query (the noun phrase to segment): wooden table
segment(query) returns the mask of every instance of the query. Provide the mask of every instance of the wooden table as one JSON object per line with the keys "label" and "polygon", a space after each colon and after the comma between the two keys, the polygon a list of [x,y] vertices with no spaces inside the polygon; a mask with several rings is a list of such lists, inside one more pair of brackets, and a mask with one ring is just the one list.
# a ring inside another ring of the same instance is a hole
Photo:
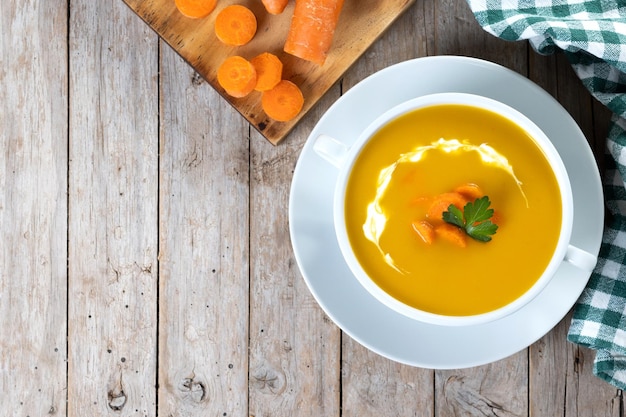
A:
{"label": "wooden table", "polygon": [[583,88],[562,55],[540,57],[525,42],[507,43],[482,32],[464,0],[418,0],[361,58],[278,146],[271,145],[145,25],[122,1],[50,0],[43,2],[1,2],[0,9],[0,395],[3,416],[361,416],[623,416],[623,393],[592,375],[593,352],[565,341],[570,315],[541,340],[513,356],[485,366],[459,370],[429,370],[400,365],[365,349],[342,332],[316,304],[299,273],[290,244],[287,213],[290,182],[296,161],[309,132],[331,104],[363,78],[391,64],[420,56],[450,54],[473,56],[497,62],[532,79],[559,100],[581,126],[597,155],[602,155],[609,115]]}

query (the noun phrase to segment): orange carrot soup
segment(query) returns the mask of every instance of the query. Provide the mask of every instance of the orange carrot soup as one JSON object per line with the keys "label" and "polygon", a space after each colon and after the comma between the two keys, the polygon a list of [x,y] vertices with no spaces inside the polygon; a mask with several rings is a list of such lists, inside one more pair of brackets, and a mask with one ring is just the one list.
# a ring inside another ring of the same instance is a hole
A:
{"label": "orange carrot soup", "polygon": [[[351,246],[364,270],[380,288],[403,303],[428,312],[452,316],[464,316],[485,313],[506,305],[522,295],[537,281],[550,261],[561,231],[561,197],[557,180],[543,152],[526,131],[511,121],[493,112],[468,105],[431,105],[412,111],[391,121],[375,134],[357,157],[348,181],[345,206],[347,230]],[[474,218],[481,214],[488,218]]]}

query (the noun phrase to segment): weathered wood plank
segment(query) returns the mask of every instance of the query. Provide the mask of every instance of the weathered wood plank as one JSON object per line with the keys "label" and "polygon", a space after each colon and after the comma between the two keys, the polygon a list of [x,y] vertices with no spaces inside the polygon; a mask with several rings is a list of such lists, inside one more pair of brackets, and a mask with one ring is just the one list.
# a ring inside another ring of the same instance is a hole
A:
{"label": "weathered wood plank", "polygon": [[566,359],[568,365],[566,369],[566,380],[567,394],[565,398],[565,416],[623,417],[624,400],[622,391],[599,379],[593,375],[593,363],[595,354],[592,350],[575,345],[569,344]]}
{"label": "weathered wood plank", "polygon": [[[593,376],[592,367],[595,354],[591,351],[569,343],[566,339],[571,317],[571,312],[561,323],[539,341],[530,347],[529,379],[530,393],[530,411],[538,415],[576,415],[582,410],[585,415],[595,415],[618,416],[623,406],[623,399],[617,389]],[[598,119],[605,123],[602,128],[594,124],[594,101],[574,72],[563,53],[548,57],[531,56],[529,77],[552,95],[560,102],[579,125],[597,155],[602,155],[608,124],[606,109],[596,109]],[[544,71],[541,71],[541,64],[547,64]]]}
{"label": "weathered wood plank", "polygon": [[[529,412],[533,415],[564,415],[564,406],[566,391],[566,357],[568,348],[566,338],[568,318],[564,318],[553,330],[534,344],[529,349],[529,381],[528,385],[529,395]],[[528,77],[547,91],[555,95],[558,81],[556,56],[542,56],[529,49]]]}
{"label": "weathered wood plank", "polygon": [[[434,414],[434,376],[432,370],[422,369],[400,364],[373,353],[344,334],[342,346],[342,404],[344,416],[429,416]],[[343,78],[343,87],[345,92],[364,78],[390,65],[427,54],[427,45],[432,38],[432,18],[424,2],[416,2],[395,24],[393,29],[381,37]]]}
{"label": "weathered wood plank", "polygon": [[67,137],[68,87],[67,62],[67,2],[53,0],[49,2],[1,2],[0,7],[0,167],[0,302],[0,395],[5,415],[41,416],[51,414],[66,415],[66,289]]}
{"label": "weathered wood plank", "polygon": [[429,416],[434,415],[434,380],[433,371],[428,369],[421,369],[401,364],[382,357],[360,345],[348,336],[344,335],[342,367],[342,394],[343,416],[349,417],[390,415],[391,416]]}
{"label": "weathered wood plank", "polygon": [[[565,415],[565,398],[567,394],[567,372],[570,367],[567,361],[569,347],[566,340],[567,329],[572,316],[567,316],[553,330],[538,341],[529,348],[529,408],[532,415]],[[559,73],[557,69],[560,65],[555,55],[541,56],[533,52],[529,56],[529,70],[528,77],[556,98],[558,95]]]}
{"label": "weathered wood plank", "polygon": [[437,416],[458,416],[479,417],[486,416],[519,417],[528,416],[528,392],[527,385],[528,377],[526,355],[526,349],[521,353],[513,356],[490,364],[468,369],[440,371],[436,372],[436,385],[437,395],[435,400]]}
{"label": "weathered wood plank", "polygon": [[435,28],[431,35],[435,38],[433,54],[440,55],[460,55],[474,57],[494,62],[526,75],[528,64],[527,58],[528,52],[527,42],[508,42],[495,37],[485,32],[477,22],[465,0],[440,0],[433,4],[435,19]]}
{"label": "weathered wood plank", "polygon": [[249,373],[250,415],[255,417],[306,416],[340,416],[340,411],[340,353],[340,331],[328,318],[314,300],[299,272],[290,243],[288,220],[288,201],[292,174],[304,140],[321,114],[339,95],[339,87],[335,86],[280,145],[275,147],[268,144],[253,130],[251,139],[250,230],[250,368]]}
{"label": "weathered wood plank", "polygon": [[249,126],[200,76],[166,45],[162,45],[160,72],[161,76],[160,217],[159,279],[160,283],[159,314],[159,414],[165,416],[247,416],[248,345],[249,185]]}
{"label": "weathered wood plank", "polygon": [[566,336],[571,316],[567,316],[553,330],[531,346],[529,350],[529,410],[531,415],[550,416],[565,415],[565,398],[568,392],[567,381],[567,374],[572,365],[568,363],[568,353],[574,346],[567,343]]}
{"label": "weathered wood plank", "polygon": [[[488,365],[462,370],[436,371],[436,414],[441,416],[456,415],[476,416],[483,415],[523,416],[528,414],[528,396],[527,349],[507,358]],[[503,41],[484,32],[475,19],[465,0],[440,0],[435,7],[436,21],[434,35],[436,39],[434,53],[439,54],[466,55],[492,61],[526,75],[527,67],[527,45],[521,42],[517,43]]]}
{"label": "weathered wood plank", "polygon": [[72,3],[70,21],[70,145],[69,182],[70,196],[69,219],[69,321],[68,341],[69,347],[68,408],[69,416],[108,415],[156,415],[157,260],[158,96],[157,74],[158,37],[121,2],[97,2],[78,0]]}

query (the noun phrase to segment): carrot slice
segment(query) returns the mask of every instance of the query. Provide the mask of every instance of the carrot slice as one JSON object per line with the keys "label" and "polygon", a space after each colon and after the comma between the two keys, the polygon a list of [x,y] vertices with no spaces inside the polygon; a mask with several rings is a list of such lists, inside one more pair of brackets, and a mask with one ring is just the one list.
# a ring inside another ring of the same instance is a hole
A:
{"label": "carrot slice", "polygon": [[217,0],[175,0],[175,4],[180,13],[187,17],[192,18],[203,18],[209,15],[215,8]]}
{"label": "carrot slice", "polygon": [[436,233],[434,228],[432,224],[425,220],[416,221],[412,222],[412,227],[421,239],[427,244],[432,244],[435,238]]}
{"label": "carrot slice", "polygon": [[447,223],[443,223],[436,226],[435,229],[436,235],[459,247],[463,248],[467,246],[467,239],[464,231],[457,227],[451,224]]}
{"label": "carrot slice", "polygon": [[216,17],[215,26],[215,33],[218,39],[227,45],[238,46],[247,44],[255,36],[257,29],[257,21],[253,12],[248,8],[242,5],[230,5],[221,10]]}
{"label": "carrot slice", "polygon": [[484,194],[478,185],[472,183],[468,183],[460,186],[455,189],[455,191],[471,201],[473,201],[483,196]]}
{"label": "carrot slice", "polygon": [[253,91],[257,81],[256,71],[253,65],[243,57],[234,55],[225,59],[218,69],[217,74],[218,82],[228,95],[239,98],[243,97]]}
{"label": "carrot slice", "polygon": [[288,0],[262,0],[263,5],[264,5],[267,12],[271,14],[276,15],[282,13],[286,7],[288,3]]}
{"label": "carrot slice", "polygon": [[452,204],[458,208],[462,210],[467,202],[468,201],[465,197],[460,194],[456,192],[452,192],[448,193],[443,193],[436,196],[433,202],[430,206],[427,212],[427,217],[431,220],[442,220],[443,212],[447,211],[449,206]]}
{"label": "carrot slice", "polygon": [[267,52],[264,52],[250,60],[255,69],[257,74],[257,83],[254,90],[261,91],[266,91],[272,89],[281,81],[282,77],[283,64],[279,58],[275,55]]}
{"label": "carrot slice", "polygon": [[343,4],[344,0],[297,0],[295,6],[287,38],[284,47],[284,51],[295,56],[318,64],[323,65],[331,46],[337,23]]}
{"label": "carrot slice", "polygon": [[263,110],[271,118],[277,121],[284,122],[291,120],[301,111],[304,102],[304,98],[299,87],[290,81],[286,80],[281,80],[273,89],[263,92],[261,100]]}

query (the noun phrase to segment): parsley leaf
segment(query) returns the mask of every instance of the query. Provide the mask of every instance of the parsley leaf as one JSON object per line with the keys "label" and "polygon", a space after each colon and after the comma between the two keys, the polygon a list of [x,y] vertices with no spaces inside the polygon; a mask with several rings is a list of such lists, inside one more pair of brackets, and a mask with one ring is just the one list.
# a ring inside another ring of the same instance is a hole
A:
{"label": "parsley leaf", "polygon": [[489,207],[491,203],[487,195],[477,199],[473,202],[468,202],[462,211],[455,206],[451,204],[443,214],[443,220],[448,223],[452,224],[464,230],[466,234],[478,241],[487,242],[492,239],[491,235],[495,234],[498,228],[496,224],[492,223],[489,219],[493,216],[494,210]]}
{"label": "parsley leaf", "polygon": [[449,204],[448,211],[443,212],[443,220],[447,222],[457,226],[461,228],[465,228],[465,224],[463,212],[453,204]]}

